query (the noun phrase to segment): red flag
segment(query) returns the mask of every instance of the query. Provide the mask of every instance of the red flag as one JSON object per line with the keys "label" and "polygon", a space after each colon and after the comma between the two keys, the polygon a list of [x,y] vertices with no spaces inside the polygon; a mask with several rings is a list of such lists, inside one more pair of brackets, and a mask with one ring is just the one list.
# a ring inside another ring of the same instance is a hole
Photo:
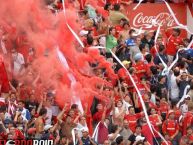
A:
{"label": "red flag", "polygon": [[9,87],[9,82],[7,74],[4,63],[2,58],[0,56],[0,84],[1,88],[0,93],[5,93],[9,92],[10,86]]}

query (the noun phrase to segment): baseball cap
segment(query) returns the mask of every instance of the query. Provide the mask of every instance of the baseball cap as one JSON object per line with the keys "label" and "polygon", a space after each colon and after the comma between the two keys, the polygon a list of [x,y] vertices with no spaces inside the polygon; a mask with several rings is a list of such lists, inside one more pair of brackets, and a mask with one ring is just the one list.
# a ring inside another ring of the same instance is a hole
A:
{"label": "baseball cap", "polygon": [[130,64],[130,61],[125,60],[123,61],[122,62],[123,65],[127,65]]}
{"label": "baseball cap", "polygon": [[136,44],[134,40],[135,39],[127,39],[125,42],[127,46],[135,46]]}
{"label": "baseball cap", "polygon": [[185,51],[191,56],[192,58],[193,56],[193,49],[191,48]]}
{"label": "baseball cap", "polygon": [[88,128],[87,127],[83,127],[81,130],[81,132],[88,132]]}
{"label": "baseball cap", "polygon": [[137,53],[134,57],[134,59],[135,61],[143,59],[142,58],[142,54],[141,53]]}
{"label": "baseball cap", "polygon": [[44,130],[46,131],[53,127],[52,125],[48,124],[46,126],[45,124]]}

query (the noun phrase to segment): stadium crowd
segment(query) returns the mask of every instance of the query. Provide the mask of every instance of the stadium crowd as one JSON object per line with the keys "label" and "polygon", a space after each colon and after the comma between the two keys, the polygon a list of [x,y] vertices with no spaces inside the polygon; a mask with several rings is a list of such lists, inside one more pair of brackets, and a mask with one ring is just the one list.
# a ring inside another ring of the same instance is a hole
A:
{"label": "stadium crowd", "polygon": [[[2,95],[0,102],[0,139],[49,139],[54,140],[54,145],[66,145],[70,144],[87,145],[111,145],[155,145],[159,144],[164,145],[193,145],[193,51],[192,47],[186,49],[193,38],[182,38],[180,28],[168,29],[166,23],[155,42],[156,31],[146,31],[138,35],[135,29],[130,27],[129,19],[122,8],[130,3],[123,0],[119,3],[112,0],[104,6],[103,15],[88,3],[80,6],[79,1],[71,0],[70,4],[80,10],[79,13],[79,21],[82,26],[78,35],[86,47],[80,51],[87,53],[89,48],[93,46],[101,46],[106,48],[100,48],[100,54],[113,64],[113,68],[116,75],[114,78],[107,76],[105,69],[95,68],[95,75],[104,79],[111,83],[113,87],[99,86],[104,93],[103,95],[111,100],[107,105],[103,100],[99,100],[96,95],[93,101],[91,108],[85,107],[83,113],[77,104],[69,104],[64,102],[64,107],[60,108],[55,102],[55,94],[53,90],[44,90],[39,100],[35,99],[36,92],[24,83],[17,80],[17,76],[21,76],[25,74],[32,75],[35,73],[30,71],[30,65],[36,58],[35,48],[28,48],[28,43],[25,39],[25,34],[21,34],[20,39],[16,40],[16,48],[10,48],[10,41],[7,33],[1,28],[2,35],[1,40],[1,52],[2,56],[10,56],[12,69],[13,77],[9,77],[9,86],[3,85],[2,80],[6,82],[3,60],[0,61],[1,65],[0,76],[1,80],[0,85]],[[150,129],[138,93],[127,72],[116,60],[110,52],[114,52],[131,75],[144,101],[149,120],[152,126],[154,135]],[[48,8],[52,9],[53,13],[58,12],[62,10],[62,2],[57,0],[53,3],[49,3]],[[175,59],[178,51],[179,58],[168,74],[163,75],[164,65],[170,66]],[[38,77],[32,82],[34,83],[39,79]],[[165,139],[165,141],[161,138],[160,133]],[[10,49],[10,53],[6,50]],[[7,72],[10,69],[6,68]]]}

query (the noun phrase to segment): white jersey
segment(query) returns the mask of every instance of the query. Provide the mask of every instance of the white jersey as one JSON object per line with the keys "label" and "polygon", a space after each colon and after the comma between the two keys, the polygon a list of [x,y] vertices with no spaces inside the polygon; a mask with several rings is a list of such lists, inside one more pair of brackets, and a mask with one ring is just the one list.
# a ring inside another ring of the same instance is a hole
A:
{"label": "white jersey", "polygon": [[171,76],[171,99],[175,99],[179,98],[179,88],[176,81],[176,77],[173,73]]}
{"label": "white jersey", "polygon": [[17,53],[17,55],[13,58],[15,58],[13,64],[14,62],[14,68],[13,69],[14,75],[18,75],[20,70],[23,64],[24,66],[25,63],[24,58],[22,54],[21,53]]}

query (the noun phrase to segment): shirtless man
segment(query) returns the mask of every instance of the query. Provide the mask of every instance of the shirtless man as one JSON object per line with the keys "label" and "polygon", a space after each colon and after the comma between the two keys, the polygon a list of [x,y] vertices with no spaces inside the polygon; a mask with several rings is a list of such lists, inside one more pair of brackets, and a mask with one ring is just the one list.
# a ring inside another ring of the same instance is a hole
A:
{"label": "shirtless man", "polygon": [[125,40],[130,38],[129,37],[130,26],[128,22],[125,22],[123,25],[123,29],[124,27],[123,31],[120,32],[120,38],[123,42],[127,41]]}
{"label": "shirtless man", "polygon": [[37,139],[41,139],[42,134],[44,130],[44,120],[46,117],[47,113],[47,109],[43,108],[40,110],[39,116],[36,120],[35,123],[36,133],[35,138]]}

